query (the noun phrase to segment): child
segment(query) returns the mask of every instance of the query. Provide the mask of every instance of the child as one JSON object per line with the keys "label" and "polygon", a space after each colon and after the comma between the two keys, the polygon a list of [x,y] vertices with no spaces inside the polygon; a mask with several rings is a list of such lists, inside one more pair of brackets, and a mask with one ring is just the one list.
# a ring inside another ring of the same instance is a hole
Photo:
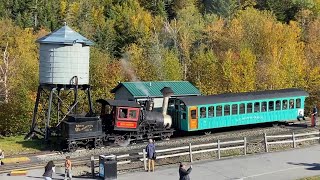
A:
{"label": "child", "polygon": [[66,180],[68,176],[70,180],[72,179],[72,175],[71,168],[72,170],[71,166],[72,167],[71,159],[70,161],[70,156],[67,156],[65,162],[65,178],[64,179]]}

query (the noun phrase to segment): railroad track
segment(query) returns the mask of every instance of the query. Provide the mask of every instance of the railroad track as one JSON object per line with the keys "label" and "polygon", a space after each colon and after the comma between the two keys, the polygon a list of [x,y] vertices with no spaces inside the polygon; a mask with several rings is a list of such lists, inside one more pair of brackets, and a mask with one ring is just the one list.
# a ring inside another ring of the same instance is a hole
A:
{"label": "railroad track", "polygon": [[[224,136],[230,134],[230,133],[237,134],[247,133],[249,131],[261,131],[265,130],[272,129],[272,127],[260,127],[262,128],[247,129],[249,128],[243,129],[239,129],[241,130],[236,129],[230,132],[230,131],[225,132],[223,131],[208,135],[203,135],[199,137],[199,134],[185,137],[175,137],[168,141],[161,141],[159,145],[157,145],[158,149],[164,149],[171,148],[184,145],[187,142],[194,140],[197,140],[191,143],[195,145],[203,143],[201,139],[206,138],[212,139],[212,141],[216,137]],[[14,170],[27,170],[43,168],[47,163],[43,161],[36,161],[32,162],[17,164],[9,164],[4,166],[0,166],[0,174],[4,173],[8,173]],[[112,154],[118,155],[125,154],[130,154],[129,158],[132,162],[139,161],[139,157],[142,158],[137,154],[142,151],[141,147],[146,145],[135,144],[137,145],[129,145],[130,150],[123,150]],[[302,125],[300,126],[297,125],[293,126],[286,126],[282,128],[289,129],[286,131],[273,133],[272,135],[278,135],[287,134],[293,132],[298,133],[314,131],[314,128],[306,128]],[[72,159],[74,166],[84,166],[90,164],[90,156],[85,157],[81,157]],[[263,137],[260,133],[260,135],[247,136],[248,144],[261,143]],[[226,137],[219,140],[226,141],[231,141],[239,138],[239,136],[232,137]],[[64,162],[63,158],[60,160],[56,160],[54,161],[57,166],[63,166]],[[127,170],[133,169],[137,169],[136,167],[132,167]],[[112,147],[107,149],[120,148],[118,147]],[[121,169],[121,171],[126,171],[126,169]],[[174,143],[168,143],[170,142],[176,142]],[[44,153],[38,153],[42,155]],[[198,142],[197,139],[200,139]]]}

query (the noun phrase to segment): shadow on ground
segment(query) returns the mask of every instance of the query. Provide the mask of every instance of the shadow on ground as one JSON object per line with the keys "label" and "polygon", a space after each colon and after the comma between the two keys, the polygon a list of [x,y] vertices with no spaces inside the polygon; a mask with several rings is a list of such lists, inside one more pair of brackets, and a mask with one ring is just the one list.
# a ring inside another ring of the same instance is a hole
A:
{"label": "shadow on ground", "polygon": [[306,169],[309,170],[320,170],[320,163],[298,163],[288,162],[288,164],[300,166],[306,166]]}

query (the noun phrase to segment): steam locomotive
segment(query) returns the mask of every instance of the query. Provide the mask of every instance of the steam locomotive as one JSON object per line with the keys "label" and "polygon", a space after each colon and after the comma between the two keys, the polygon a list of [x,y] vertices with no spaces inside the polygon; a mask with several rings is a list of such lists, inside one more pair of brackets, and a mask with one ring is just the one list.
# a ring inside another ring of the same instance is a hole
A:
{"label": "steam locomotive", "polygon": [[167,111],[169,98],[174,92],[168,87],[164,87],[161,91],[164,96],[162,112],[153,111],[153,102],[150,98],[145,104],[139,104],[133,101],[102,99],[97,100],[101,107],[100,116],[89,116],[69,115],[67,119],[61,123],[61,133],[63,144],[67,145],[68,151],[72,152],[76,150],[81,146],[88,148],[92,147],[97,148],[104,146],[108,142],[113,142],[124,146],[129,144],[130,142],[135,141],[153,138],[168,139],[173,135],[174,129],[171,128],[172,122],[171,116],[167,115]]}
{"label": "steam locomotive", "polygon": [[162,113],[153,110],[152,100],[147,101],[144,105],[132,101],[114,100],[106,100],[100,99],[96,101],[101,105],[100,117],[92,116],[82,117],[74,116],[70,116],[68,120],[63,122],[62,127],[63,139],[67,140],[68,151],[74,151],[80,145],[97,147],[101,147],[105,142],[113,141],[119,144],[127,145],[132,141],[154,138],[169,139],[173,134],[174,130],[187,132],[204,131],[206,135],[218,128],[247,125],[251,124],[287,122],[304,119],[304,114],[305,100],[309,94],[304,90],[293,88],[277,90],[271,90],[251,92],[222,94],[204,96],[182,97],[169,99],[173,92],[170,88],[166,87],[161,90],[164,97],[163,100]]}

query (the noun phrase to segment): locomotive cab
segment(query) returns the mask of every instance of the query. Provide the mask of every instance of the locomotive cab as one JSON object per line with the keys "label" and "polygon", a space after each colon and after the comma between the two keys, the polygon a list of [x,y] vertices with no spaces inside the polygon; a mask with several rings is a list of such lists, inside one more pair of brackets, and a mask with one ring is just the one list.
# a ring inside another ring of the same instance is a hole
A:
{"label": "locomotive cab", "polygon": [[103,125],[106,131],[118,130],[125,131],[133,131],[137,130],[138,125],[140,117],[140,105],[135,102],[131,101],[117,100],[108,100],[101,99],[97,100],[101,105],[101,116],[103,123]]}

